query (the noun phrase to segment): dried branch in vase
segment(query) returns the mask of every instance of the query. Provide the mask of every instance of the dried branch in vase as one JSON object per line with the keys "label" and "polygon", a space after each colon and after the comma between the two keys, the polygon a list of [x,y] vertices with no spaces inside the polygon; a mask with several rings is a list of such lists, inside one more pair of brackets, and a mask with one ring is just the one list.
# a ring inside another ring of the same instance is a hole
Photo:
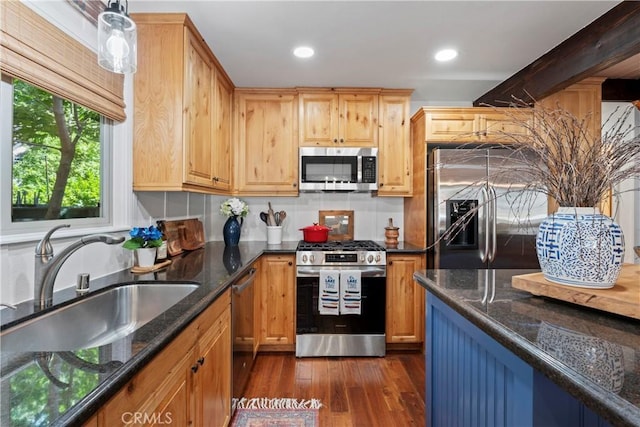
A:
{"label": "dried branch in vase", "polygon": [[[510,198],[511,211],[520,219],[521,227],[526,228],[530,223],[528,215],[540,194],[550,196],[562,207],[596,207],[611,194],[615,197],[622,192],[617,188],[622,182],[640,176],[640,127],[630,125],[628,120],[634,109],[633,105],[621,112],[617,110],[612,113],[602,127],[601,135],[594,135],[589,132],[591,115],[580,118],[558,105],[553,108],[543,106],[529,107],[533,103],[515,99],[508,107],[492,107],[499,113],[508,117],[514,125],[505,128],[521,130],[515,132],[492,130],[495,142],[464,144],[459,146],[467,154],[469,161],[483,155],[486,148],[505,148],[507,153],[499,157],[507,163],[513,165],[509,170],[497,170],[480,181],[468,183],[468,187],[481,186],[486,179],[496,182],[510,182],[506,178],[515,168],[525,185],[514,188],[505,187],[497,197]],[[437,241],[453,239],[485,205],[481,203],[457,220]],[[625,191],[636,191],[640,188],[633,188]],[[467,190],[460,190],[461,197]]]}

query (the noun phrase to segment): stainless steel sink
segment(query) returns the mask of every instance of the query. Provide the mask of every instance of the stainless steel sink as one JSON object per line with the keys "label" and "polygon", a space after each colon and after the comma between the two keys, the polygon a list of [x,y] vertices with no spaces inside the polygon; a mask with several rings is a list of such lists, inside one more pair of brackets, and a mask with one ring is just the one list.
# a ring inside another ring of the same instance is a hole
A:
{"label": "stainless steel sink", "polygon": [[199,285],[190,283],[143,283],[124,284],[82,299],[78,301],[10,328],[0,334],[0,349],[4,352],[63,351],[95,347],[111,343],[130,334],[158,316],[197,289]]}

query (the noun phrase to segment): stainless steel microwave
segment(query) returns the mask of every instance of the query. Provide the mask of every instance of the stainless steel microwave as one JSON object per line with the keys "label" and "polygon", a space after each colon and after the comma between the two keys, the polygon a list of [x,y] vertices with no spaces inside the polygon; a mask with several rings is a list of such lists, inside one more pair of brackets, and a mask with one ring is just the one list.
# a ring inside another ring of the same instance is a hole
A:
{"label": "stainless steel microwave", "polygon": [[299,175],[300,179],[299,186],[299,191],[348,191],[363,192],[378,190],[377,165],[377,148],[338,147],[301,147],[299,151]]}

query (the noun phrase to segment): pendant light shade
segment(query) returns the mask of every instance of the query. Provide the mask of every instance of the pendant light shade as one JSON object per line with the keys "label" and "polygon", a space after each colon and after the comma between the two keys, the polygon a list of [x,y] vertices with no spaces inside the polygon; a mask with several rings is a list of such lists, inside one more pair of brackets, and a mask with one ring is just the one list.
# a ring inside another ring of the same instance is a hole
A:
{"label": "pendant light shade", "polygon": [[109,0],[105,9],[98,17],[98,61],[100,66],[112,72],[124,74],[131,73],[135,73],[137,69],[137,41],[136,24],[128,15],[125,7],[121,5],[119,0]]}

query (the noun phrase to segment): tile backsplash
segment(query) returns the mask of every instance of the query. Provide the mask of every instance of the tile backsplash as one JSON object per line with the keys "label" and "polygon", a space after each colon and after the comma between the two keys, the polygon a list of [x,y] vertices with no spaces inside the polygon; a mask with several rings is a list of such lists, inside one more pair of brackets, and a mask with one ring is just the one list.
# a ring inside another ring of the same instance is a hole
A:
{"label": "tile backsplash", "polygon": [[[389,198],[373,197],[368,193],[301,193],[299,197],[239,197],[249,204],[249,213],[243,222],[241,240],[250,241],[266,241],[266,227],[259,217],[259,213],[268,209],[268,201],[272,204],[274,211],[287,211],[287,217],[283,224],[283,240],[301,240],[302,233],[299,229],[318,221],[318,210],[354,210],[354,239],[384,240],[384,230],[389,218],[393,218],[394,224],[400,228],[400,237],[402,241],[403,213],[403,198]],[[207,240],[222,240],[222,228],[226,218],[220,214],[220,205],[229,196],[211,196],[192,193],[170,192],[136,192],[138,207],[134,225],[147,225],[153,223],[158,219],[181,219],[191,217],[200,218],[204,224]]]}

